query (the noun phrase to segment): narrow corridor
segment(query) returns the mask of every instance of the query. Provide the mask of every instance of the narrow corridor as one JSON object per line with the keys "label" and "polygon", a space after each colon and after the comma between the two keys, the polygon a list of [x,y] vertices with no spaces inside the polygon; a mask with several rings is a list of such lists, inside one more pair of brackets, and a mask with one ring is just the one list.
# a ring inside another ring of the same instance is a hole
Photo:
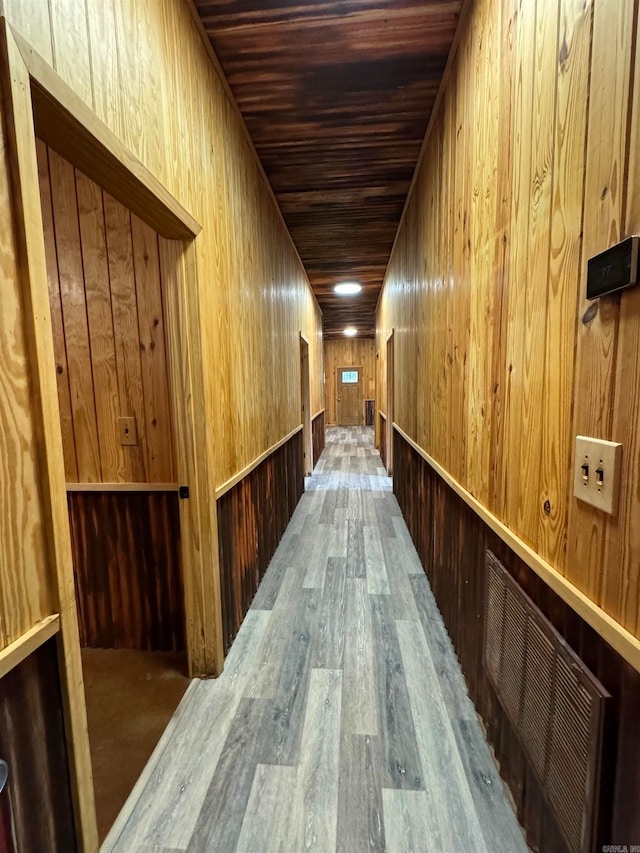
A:
{"label": "narrow corridor", "polygon": [[222,676],[217,680],[193,682],[103,847],[107,851],[289,851],[466,851],[523,851],[527,848],[484,739],[444,626],[374,444],[371,428],[328,429],[327,444],[231,650]]}

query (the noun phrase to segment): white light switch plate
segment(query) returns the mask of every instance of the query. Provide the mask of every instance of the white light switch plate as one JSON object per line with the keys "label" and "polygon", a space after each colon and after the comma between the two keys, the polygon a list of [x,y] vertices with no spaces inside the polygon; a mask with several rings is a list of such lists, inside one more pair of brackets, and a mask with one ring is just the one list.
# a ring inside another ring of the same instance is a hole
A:
{"label": "white light switch plate", "polygon": [[582,436],[576,436],[574,474],[574,493],[575,497],[596,507],[604,512],[614,516],[617,514],[622,458],[622,444],[605,440]]}

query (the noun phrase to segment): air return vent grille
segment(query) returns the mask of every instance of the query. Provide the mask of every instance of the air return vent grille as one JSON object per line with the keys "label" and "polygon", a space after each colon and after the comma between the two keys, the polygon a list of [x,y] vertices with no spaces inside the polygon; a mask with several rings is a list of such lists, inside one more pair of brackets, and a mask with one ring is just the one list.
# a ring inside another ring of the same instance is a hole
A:
{"label": "air return vent grille", "polygon": [[595,842],[596,820],[598,809],[605,701],[609,695],[492,553],[486,551],[487,585],[484,642],[484,662],[487,673],[507,714],[515,728],[552,808],[570,850],[580,853],[591,851]]}

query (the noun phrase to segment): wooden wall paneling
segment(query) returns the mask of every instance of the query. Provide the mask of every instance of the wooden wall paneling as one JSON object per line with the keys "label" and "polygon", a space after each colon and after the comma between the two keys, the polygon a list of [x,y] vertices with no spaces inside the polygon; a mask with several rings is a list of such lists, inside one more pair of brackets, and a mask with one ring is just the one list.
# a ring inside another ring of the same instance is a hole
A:
{"label": "wooden wall paneling", "polygon": [[49,287],[49,302],[53,334],[54,351],[56,362],[56,371],[66,479],[73,482],[78,480],[78,471],[68,371],[68,363],[66,349],[56,246],[53,219],[53,212],[47,147],[37,139],[37,152],[44,234],[47,271]]}
{"label": "wooden wall paneling", "polygon": [[155,492],[119,493],[80,492],[68,493],[69,514],[74,546],[75,566],[82,644],[87,647],[142,649],[153,651],[176,651],[185,649],[184,622],[184,595],[180,562],[180,531],[177,493]]}
{"label": "wooden wall paneling", "polygon": [[49,160],[54,224],[61,298],[63,307],[64,328],[78,470],[80,481],[99,482],[101,478],[100,459],[89,333],[77,204],[75,173],[72,165],[51,150]]}
{"label": "wooden wall paneling", "polygon": [[53,60],[51,18],[49,3],[42,3],[35,0],[28,2],[21,0],[4,0],[4,14],[29,40],[34,47],[45,59],[48,63],[52,64]]}
{"label": "wooden wall paneling", "polygon": [[313,417],[312,424],[313,465],[314,469],[325,446],[325,413],[323,409]]}
{"label": "wooden wall paneling", "polygon": [[566,846],[518,741],[485,673],[482,660],[482,643],[484,600],[484,552],[490,548],[605,687],[612,694],[614,719],[606,749],[611,762],[605,762],[600,844],[623,843],[622,839],[636,837],[640,826],[636,805],[640,790],[640,780],[636,768],[640,745],[637,727],[630,724],[639,699],[640,682],[637,672],[625,661],[533,572],[518,557],[450,487],[396,430],[394,491],[427,574],[461,665],[471,698],[485,723],[488,739],[494,749],[501,773],[513,796],[519,819],[527,831],[527,840],[533,849],[567,850]]}
{"label": "wooden wall paneling", "polygon": [[513,33],[516,25],[517,9],[512,0],[503,0],[501,13],[499,98],[498,113],[498,158],[495,243],[493,266],[493,303],[495,307],[495,318],[493,326],[491,380],[492,384],[493,404],[491,447],[493,456],[489,480],[489,507],[500,516],[504,518],[504,498],[507,473],[505,463],[505,414],[509,404],[510,381],[507,368],[508,312],[510,293],[509,270],[511,246],[511,194],[514,154],[511,143],[512,104],[514,97],[514,44]]}
{"label": "wooden wall paneling", "polygon": [[329,339],[324,342],[325,407],[326,424],[335,426],[336,420],[336,402],[337,396],[336,371],[338,367],[361,366],[363,371],[362,383],[363,393],[363,418],[364,416],[364,399],[375,399],[376,389],[376,345],[374,339],[362,338],[343,339]]}
{"label": "wooden wall paneling", "polygon": [[[101,0],[85,0],[86,14],[86,25],[88,34],[93,88],[93,108],[96,114],[115,134],[121,141],[123,137],[124,113],[122,100],[118,49],[116,36],[115,3]],[[19,27],[20,32],[25,32]]]}
{"label": "wooden wall paneling", "polygon": [[[101,480],[109,482],[130,480],[124,447],[120,443],[116,422],[120,413],[116,350],[105,227],[103,196],[101,189],[76,169],[77,217],[79,222],[83,263],[83,273],[90,344],[93,381],[101,465]],[[65,427],[63,422],[63,440]]]}
{"label": "wooden wall paneling", "polygon": [[548,280],[544,386],[541,435],[543,451],[540,468],[539,553],[562,572],[566,570],[566,534],[572,482],[567,456],[570,443],[575,347],[575,309],[581,278],[582,216],[581,193],[584,177],[592,11],[592,4],[576,0],[561,0],[557,48],[556,117],[553,158],[554,162]]}
{"label": "wooden wall paneling", "polygon": [[218,530],[225,651],[229,650],[266,570],[304,489],[304,479],[302,463],[302,431],[298,430],[295,434],[217,500]]}
{"label": "wooden wall paneling", "polygon": [[[546,1],[538,10],[536,18],[530,179],[531,185],[529,217],[528,276],[525,289],[525,310],[526,322],[524,344],[524,388],[521,426],[525,440],[522,444],[519,474],[527,488],[520,490],[520,531],[523,539],[538,548],[540,518],[545,515],[540,497],[540,475],[543,456],[548,459],[548,448],[542,445],[543,433],[537,401],[544,400],[545,344],[549,300],[548,293],[551,211],[554,174],[554,137],[556,126],[556,77],[559,63],[558,28],[558,0],[552,3]],[[566,332],[571,340],[573,330],[570,324]],[[547,73],[550,67],[556,68],[556,74]],[[570,369],[565,363],[564,370]]]}
{"label": "wooden wall paneling", "polygon": [[55,639],[49,639],[2,678],[0,694],[0,753],[9,765],[9,783],[18,849],[22,851],[55,851],[80,849],[74,825],[69,767],[65,739],[63,708]]}
{"label": "wooden wall paneling", "polygon": [[147,469],[154,480],[171,482],[174,478],[173,451],[165,344],[165,324],[159,262],[158,234],[133,214],[131,218],[135,279],[135,289],[138,311],[139,339],[144,405]]}
{"label": "wooden wall paneling", "polygon": [[89,45],[89,36],[86,18],[86,6],[73,0],[50,0],[49,7],[51,22],[51,42],[53,66],[62,79],[71,86],[88,105],[93,106],[92,72]]}
{"label": "wooden wall paneling", "polygon": [[210,432],[204,399],[203,354],[199,318],[197,262],[194,245],[159,238],[160,266],[166,310],[171,405],[176,455],[176,474],[180,482],[189,485],[190,498],[179,503],[185,609],[185,630],[190,675],[219,675],[224,661],[218,554],[218,524],[216,501],[209,499],[211,483],[215,482],[208,439]]}
{"label": "wooden wall paneling", "polygon": [[[621,295],[615,373],[615,403],[612,428],[613,440],[623,442],[623,473],[617,521],[610,521],[605,551],[606,574],[604,579],[603,602],[606,609],[619,614],[619,619],[624,626],[640,635],[640,532],[637,520],[640,516],[640,438],[637,427],[640,417],[640,384],[638,380],[640,364],[640,291],[636,288]],[[636,11],[635,67],[630,86],[630,135],[627,153],[629,162],[625,175],[623,236],[640,233],[640,158],[638,154],[640,134],[640,14]]]}
{"label": "wooden wall paneling", "polygon": [[[51,323],[48,310],[48,290],[39,186],[29,74],[16,44],[4,21],[0,23],[0,33],[4,41],[2,63],[3,102],[13,120],[7,123],[10,135],[8,152],[12,169],[15,220],[8,234],[15,228],[17,256],[20,260],[20,274],[16,280],[21,282],[28,328],[30,362],[33,372],[33,409],[32,416],[39,459],[41,524],[45,532],[46,550],[36,565],[39,571],[50,573],[48,581],[55,589],[52,609],[60,614],[59,656],[62,682],[66,732],[77,833],[85,850],[97,849],[98,843],[80,655],[67,508],[63,497],[65,490],[64,469]],[[30,574],[19,572],[20,561],[11,566],[15,578],[21,582]],[[25,541],[23,528],[20,541]]]}
{"label": "wooden wall paneling", "polygon": [[468,259],[470,250],[469,181],[470,168],[469,161],[471,149],[470,143],[476,105],[472,96],[471,86],[472,72],[467,41],[460,50],[456,58],[452,84],[457,83],[450,109],[455,109],[455,124],[456,128],[454,158],[456,165],[454,176],[454,218],[452,260],[454,291],[452,295],[453,307],[453,351],[451,355],[451,412],[449,426],[451,469],[461,481],[465,479],[467,446],[465,413],[467,406],[466,393],[467,383],[466,379],[469,341],[468,303],[470,291]]}
{"label": "wooden wall paneling", "polygon": [[525,372],[524,354],[526,306],[526,282],[528,278],[529,213],[531,205],[531,147],[533,128],[533,106],[535,55],[535,4],[520,2],[517,7],[514,59],[516,63],[511,139],[514,153],[512,197],[512,237],[509,278],[511,289],[508,307],[508,327],[506,381],[508,389],[508,403],[505,409],[505,469],[507,476],[505,484],[505,517],[509,525],[518,529],[521,515],[518,483],[522,481],[520,466],[527,449],[521,421],[522,415]]}
{"label": "wooden wall paneling", "polygon": [[133,250],[131,230],[131,214],[107,192],[103,193],[107,250],[112,301],[112,312],[121,417],[135,416],[139,444],[131,446],[125,458],[127,479],[133,481],[145,481],[149,475],[144,449],[146,445],[146,424],[140,348],[140,336],[134,270]]}
{"label": "wooden wall paneling", "polygon": [[[577,345],[572,436],[579,434],[614,440],[613,422],[616,405],[615,395],[620,296],[606,297],[592,303],[586,302],[584,273],[587,259],[623,237],[629,144],[630,74],[636,4],[598,0],[594,4],[584,197],[582,275],[577,310]],[[616,619],[622,620],[627,618],[617,594],[618,553],[607,552],[606,540],[615,535],[617,522],[607,520],[595,509],[571,497],[569,511],[567,576],[598,603],[603,603]]]}

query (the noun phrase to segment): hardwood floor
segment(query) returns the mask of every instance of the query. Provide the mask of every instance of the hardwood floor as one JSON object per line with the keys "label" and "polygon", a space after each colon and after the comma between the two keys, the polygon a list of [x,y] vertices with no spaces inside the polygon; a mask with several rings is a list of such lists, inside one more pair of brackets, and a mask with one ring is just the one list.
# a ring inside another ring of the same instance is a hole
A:
{"label": "hardwood floor", "polygon": [[448,637],[373,442],[372,428],[336,428],[327,430],[327,444],[229,654],[223,675],[218,680],[193,682],[102,849],[127,853],[170,851],[269,852],[440,851],[450,853],[528,850],[484,738]]}

